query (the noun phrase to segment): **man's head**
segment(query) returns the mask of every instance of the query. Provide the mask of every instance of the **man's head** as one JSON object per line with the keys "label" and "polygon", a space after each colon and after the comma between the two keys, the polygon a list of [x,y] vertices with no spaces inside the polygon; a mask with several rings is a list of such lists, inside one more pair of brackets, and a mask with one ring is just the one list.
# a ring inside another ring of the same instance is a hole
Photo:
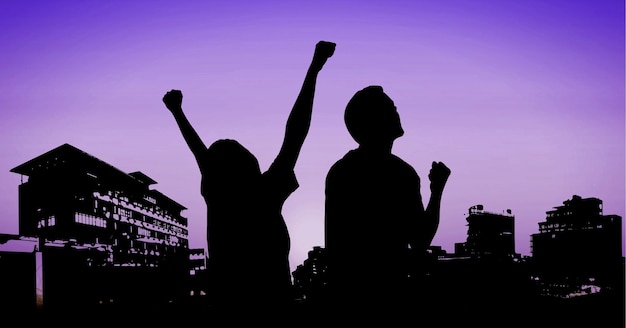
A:
{"label": "man's head", "polygon": [[381,86],[369,86],[356,92],[347,104],[344,116],[345,123],[349,132],[355,141],[361,145],[365,145],[381,143],[391,143],[397,138],[404,134],[396,108],[395,104],[387,94],[385,94]]}

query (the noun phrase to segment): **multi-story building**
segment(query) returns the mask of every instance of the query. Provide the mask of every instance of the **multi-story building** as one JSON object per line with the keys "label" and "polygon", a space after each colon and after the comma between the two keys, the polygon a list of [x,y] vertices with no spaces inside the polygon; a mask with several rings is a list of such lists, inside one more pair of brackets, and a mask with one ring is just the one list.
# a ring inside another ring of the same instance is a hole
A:
{"label": "multi-story building", "polygon": [[[466,217],[467,227],[467,237],[465,242],[455,243],[455,249],[453,254],[439,257],[430,278],[436,289],[432,291],[433,297],[439,298],[443,303],[447,299],[454,299],[460,306],[470,309],[479,310],[473,306],[491,307],[500,311],[506,310],[505,305],[517,298],[519,300],[527,295],[524,292],[526,279],[522,267],[520,254],[515,252],[515,217],[509,208],[501,213],[486,211],[482,204],[470,206]],[[481,294],[481,303],[473,303],[473,296]]]}
{"label": "multi-story building", "polygon": [[184,291],[181,284],[188,275],[189,258],[187,220],[180,213],[187,208],[149,186],[157,183],[141,172],[126,173],[87,153],[68,144],[64,144],[10,170],[22,176],[22,182],[19,186],[19,235],[39,238],[38,245],[43,257],[43,289],[44,304],[77,304],[158,301],[168,301]]}
{"label": "multi-story building", "polygon": [[189,291],[189,297],[200,301],[204,301],[208,292],[208,259],[204,248],[194,248],[189,250],[189,275],[190,275],[188,291]]}
{"label": "multi-story building", "polygon": [[297,266],[296,270],[292,273],[295,296],[296,300],[303,302],[320,302],[325,295],[327,282],[327,261],[325,248],[318,246],[314,246],[313,249],[308,252],[308,256],[303,263]]}
{"label": "multi-story building", "polygon": [[515,236],[514,221],[515,217],[511,214],[511,210],[507,208],[506,213],[497,213],[485,211],[483,205],[476,205],[469,208],[469,212],[466,218],[468,224],[467,239],[465,243],[455,243],[455,256],[464,256],[476,259],[493,260],[511,260],[519,257],[515,250]]}
{"label": "multi-story building", "polygon": [[572,199],[564,201],[562,206],[557,206],[546,212],[546,220],[539,223],[539,232],[531,235],[532,261],[537,280],[542,287],[541,293],[564,297],[581,293],[590,293],[602,288],[620,288],[622,277],[622,218],[617,215],[603,215],[603,201],[597,198],[583,198],[577,195],[573,195]]}

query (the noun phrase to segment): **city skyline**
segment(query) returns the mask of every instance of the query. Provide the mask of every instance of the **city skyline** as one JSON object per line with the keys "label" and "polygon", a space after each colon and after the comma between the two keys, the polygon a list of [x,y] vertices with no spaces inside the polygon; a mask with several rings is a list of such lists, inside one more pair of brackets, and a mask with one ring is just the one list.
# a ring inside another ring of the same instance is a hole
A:
{"label": "city skyline", "polygon": [[538,2],[487,1],[465,2],[405,1],[292,4],[285,2],[215,4],[198,2],[151,2],[78,4],[69,0],[43,4],[4,3],[0,36],[4,60],[0,65],[3,72],[0,161],[0,233],[18,233],[18,175],[8,170],[66,142],[126,172],[142,171],[158,183],[153,187],[188,208],[182,214],[189,219],[190,247],[206,247],[205,205],[200,193],[200,174],[161,98],[171,88],[181,89],[185,96],[183,107],[204,141],[235,138],[254,153],[265,170],[279,150],[287,117],[317,40],[337,42],[337,50],[318,79],[310,133],[305,143],[295,170],[300,186],[285,204],[283,212],[291,237],[291,265],[294,269],[314,246],[323,246],[324,179],[329,167],[355,145],[343,125],[343,108],[354,92],[370,84],[382,85],[395,102],[406,134],[395,143],[393,152],[414,166],[421,178],[423,199],[428,199],[428,170],[432,161],[443,161],[453,170],[442,199],[441,223],[433,243],[452,253],[456,242],[465,241],[467,208],[481,203],[488,212],[512,211],[515,216],[516,252],[530,256],[530,237],[549,211],[574,195],[603,199],[605,214],[624,216],[624,2],[562,1]]}

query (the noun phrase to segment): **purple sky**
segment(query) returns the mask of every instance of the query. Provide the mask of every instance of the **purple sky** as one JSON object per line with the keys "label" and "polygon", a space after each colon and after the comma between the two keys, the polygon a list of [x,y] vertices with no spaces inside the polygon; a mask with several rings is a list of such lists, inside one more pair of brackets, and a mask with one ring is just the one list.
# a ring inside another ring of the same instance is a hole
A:
{"label": "purple sky", "polygon": [[355,91],[372,84],[381,85],[395,102],[406,133],[395,143],[393,152],[413,165],[422,178],[422,197],[429,199],[427,172],[432,161],[443,161],[453,170],[442,200],[441,223],[433,243],[453,253],[454,243],[466,241],[466,209],[482,203],[487,211],[500,212],[511,209],[516,218],[516,252],[530,256],[530,235],[539,231],[537,223],[545,220],[545,213],[575,195],[603,199],[604,213],[625,216],[625,185],[624,0],[539,1],[386,1],[316,1],[311,3],[282,1],[4,1],[0,3],[0,75],[0,233],[18,233],[18,187],[21,177],[8,170],[66,142],[126,172],[142,171],[159,183],[152,186],[189,208],[182,213],[189,218],[190,247],[205,247],[205,205],[200,194],[200,175],[193,159],[161,97],[170,88],[184,91],[184,110],[207,145],[219,138],[237,139],[258,157],[262,170],[267,168],[280,148],[287,116],[297,95],[317,41],[326,40],[338,43],[335,54],[327,63],[318,80],[311,128],[295,170],[301,187],[287,200],[283,212],[292,238],[291,266],[300,265],[313,245],[323,246],[324,180],[329,167],[355,145],[342,122],[345,105]]}

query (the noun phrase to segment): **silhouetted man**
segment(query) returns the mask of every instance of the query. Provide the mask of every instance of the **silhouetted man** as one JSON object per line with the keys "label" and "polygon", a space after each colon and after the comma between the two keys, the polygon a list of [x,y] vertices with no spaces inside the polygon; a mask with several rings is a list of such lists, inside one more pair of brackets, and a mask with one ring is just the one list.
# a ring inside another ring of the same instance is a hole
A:
{"label": "silhouetted man", "polygon": [[291,193],[299,186],[294,173],[294,167],[309,129],[317,76],[329,57],[334,53],[335,43],[320,41],[316,46],[313,58],[300,91],[288,119],[283,143],[277,156],[267,171],[262,173],[255,156],[235,140],[226,139],[216,140],[208,149],[186,118],[182,109],[182,92],[178,90],[168,91],[163,98],[166,107],[171,111],[186,142],[196,160],[202,176],[201,191],[207,206],[207,228],[208,250],[211,279],[209,292],[218,315],[226,309],[232,315],[228,319],[247,319],[250,310],[262,308],[258,313],[283,309],[292,302],[291,275],[288,257],[290,249],[290,238],[281,212],[283,204]]}
{"label": "silhouetted man", "polygon": [[429,246],[439,225],[440,206],[442,194],[451,170],[441,162],[433,162],[429,174],[431,195],[427,208],[423,206],[420,190],[420,177],[410,165],[392,153],[393,141],[404,134],[395,104],[380,86],[369,86],[357,92],[348,103],[344,115],[345,123],[350,134],[359,145],[357,149],[351,150],[331,167],[326,178],[325,223],[325,245],[329,259],[327,272],[329,277],[330,299],[336,307],[349,308],[351,304],[371,310],[395,307],[408,300],[408,278],[410,268]]}

